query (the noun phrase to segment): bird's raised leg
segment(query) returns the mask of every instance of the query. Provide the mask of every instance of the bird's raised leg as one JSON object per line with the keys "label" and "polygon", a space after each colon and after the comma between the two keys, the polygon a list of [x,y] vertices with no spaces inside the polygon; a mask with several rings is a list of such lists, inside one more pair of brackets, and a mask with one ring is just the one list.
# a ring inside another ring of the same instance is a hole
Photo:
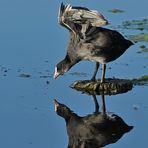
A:
{"label": "bird's raised leg", "polygon": [[105,76],[106,64],[102,64],[102,72],[101,83],[103,83],[105,78]]}
{"label": "bird's raised leg", "polygon": [[96,62],[95,69],[95,70],[91,79],[93,81],[97,80],[96,79],[96,75],[99,67],[99,62]]}

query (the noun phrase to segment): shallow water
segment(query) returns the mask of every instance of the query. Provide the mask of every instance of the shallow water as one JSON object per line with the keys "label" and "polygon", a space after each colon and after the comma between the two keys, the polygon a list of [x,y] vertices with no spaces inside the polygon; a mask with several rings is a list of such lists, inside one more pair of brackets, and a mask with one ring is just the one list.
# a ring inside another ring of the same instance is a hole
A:
{"label": "shallow water", "polygon": [[[94,67],[94,63],[85,61],[80,63],[72,68],[68,73],[56,80],[53,80],[52,75],[54,71],[54,67],[64,56],[66,52],[66,47],[69,34],[67,30],[58,25],[57,20],[58,8],[61,2],[61,1],[36,0],[12,0],[0,0],[0,7],[0,86],[0,147],[7,148],[12,147],[17,148],[21,147],[22,148],[52,148],[67,147],[68,139],[64,120],[55,114],[53,100],[56,97],[60,102],[65,104],[78,114],[82,116],[90,114],[94,111],[94,104],[91,97],[87,95],[72,89],[68,86],[76,80],[90,79]],[[108,112],[112,112],[122,117],[127,124],[134,126],[133,130],[126,134],[117,142],[106,147],[111,148],[118,147],[122,148],[127,147],[136,147],[134,148],[145,147],[148,145],[147,131],[148,133],[148,122],[147,118],[148,110],[148,96],[147,85],[136,86],[130,91],[124,94],[105,97],[107,110]],[[93,2],[89,0],[86,2],[78,2],[80,1],[71,2],[71,4],[84,6],[101,11],[111,24],[106,28],[113,28],[111,27],[121,25],[123,21],[130,20],[140,20],[148,17],[146,12],[148,3],[146,0],[137,0],[135,4],[126,0],[113,1],[95,0]],[[148,74],[147,61],[148,63],[148,56],[146,52],[138,53],[142,44],[148,47],[148,42],[139,42],[127,50],[125,54],[115,61],[107,65],[106,77],[112,77],[132,79]],[[147,33],[147,30],[126,29],[117,27],[117,30],[127,36],[139,33]],[[112,13],[107,10],[115,9],[116,8],[126,11],[122,13]],[[97,96],[99,102],[101,101],[100,96]],[[67,1],[63,1],[65,3],[70,3]],[[99,77],[101,76],[101,72],[99,72]]]}

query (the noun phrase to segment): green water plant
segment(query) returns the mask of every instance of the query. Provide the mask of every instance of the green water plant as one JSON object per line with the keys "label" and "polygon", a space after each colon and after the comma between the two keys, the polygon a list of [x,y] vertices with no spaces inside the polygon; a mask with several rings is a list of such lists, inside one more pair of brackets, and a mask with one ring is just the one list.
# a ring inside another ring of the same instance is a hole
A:
{"label": "green water plant", "polygon": [[132,80],[134,85],[144,86],[142,85],[147,86],[148,86],[148,75],[144,75],[136,79],[134,79]]}
{"label": "green water plant", "polygon": [[116,9],[107,10],[110,12],[113,13],[121,13],[126,12],[124,10]]}
{"label": "green water plant", "polygon": [[143,41],[148,42],[148,34],[146,33],[139,33],[141,34],[132,35],[128,36],[129,39],[135,42],[142,42]]}
{"label": "green water plant", "polygon": [[119,29],[121,29],[119,28],[124,29],[139,30],[139,31],[148,30],[148,18],[143,18],[145,19],[137,20],[129,20],[123,21],[121,25],[119,25],[116,27],[115,28]]}

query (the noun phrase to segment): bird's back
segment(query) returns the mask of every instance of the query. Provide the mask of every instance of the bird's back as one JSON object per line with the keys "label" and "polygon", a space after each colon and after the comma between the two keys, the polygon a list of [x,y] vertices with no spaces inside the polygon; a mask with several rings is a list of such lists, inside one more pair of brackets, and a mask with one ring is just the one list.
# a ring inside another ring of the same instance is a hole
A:
{"label": "bird's back", "polygon": [[133,44],[132,42],[126,39],[118,32],[117,31],[104,28],[100,27],[90,27],[86,32],[86,36],[85,40],[80,41],[78,52],[79,54],[80,52],[80,56],[83,55],[82,58],[86,59],[91,60],[97,61],[101,63],[106,63],[112,61],[116,59],[123,54],[126,50],[128,48]]}

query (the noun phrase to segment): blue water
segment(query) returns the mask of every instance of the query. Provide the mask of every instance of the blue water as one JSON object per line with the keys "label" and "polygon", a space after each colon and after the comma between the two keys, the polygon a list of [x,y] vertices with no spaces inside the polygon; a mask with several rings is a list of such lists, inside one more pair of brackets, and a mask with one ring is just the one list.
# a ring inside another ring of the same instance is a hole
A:
{"label": "blue water", "polygon": [[[52,75],[53,74],[55,65],[65,56],[67,43],[69,36],[68,31],[60,26],[57,21],[58,9],[61,1],[37,0],[0,0],[0,147],[5,148],[61,148],[66,148],[68,141],[64,119],[58,117],[54,111],[53,99],[57,98],[60,102],[64,103],[78,114],[83,116],[93,112],[94,110],[94,106],[91,97],[76,91],[68,86],[76,80],[89,79],[94,68],[94,63],[88,62],[82,62],[72,68],[68,73],[56,80],[53,80]],[[134,129],[130,132],[124,135],[117,143],[105,146],[109,148],[126,148],[136,147],[134,148],[145,147],[148,145],[147,131],[148,133],[148,122],[147,118],[148,110],[148,95],[147,86],[135,86],[132,91],[127,93],[113,96],[106,96],[106,104],[108,112],[113,112],[123,118],[126,123],[134,126]],[[63,1],[65,4],[70,3],[73,5],[77,5],[89,7],[89,8],[99,10],[108,19],[111,24],[108,28],[119,25],[126,20],[138,20],[148,17],[146,12],[148,3],[147,0],[137,0],[136,2],[125,0],[109,0],[80,1],[76,1]],[[106,77],[133,78],[148,74],[147,63],[147,53],[138,54],[140,42],[133,46],[121,57],[115,61],[107,65],[109,68],[106,73]],[[114,8],[125,10],[125,13],[119,13],[115,14],[107,11]],[[133,34],[134,30],[123,30],[125,35]],[[29,78],[20,77],[20,74],[30,74]],[[75,75],[74,72],[79,72],[81,75]],[[98,101],[100,101],[100,96],[98,96]],[[148,43],[141,43],[144,44],[148,46]],[[101,72],[99,72],[99,77],[101,76]]]}

